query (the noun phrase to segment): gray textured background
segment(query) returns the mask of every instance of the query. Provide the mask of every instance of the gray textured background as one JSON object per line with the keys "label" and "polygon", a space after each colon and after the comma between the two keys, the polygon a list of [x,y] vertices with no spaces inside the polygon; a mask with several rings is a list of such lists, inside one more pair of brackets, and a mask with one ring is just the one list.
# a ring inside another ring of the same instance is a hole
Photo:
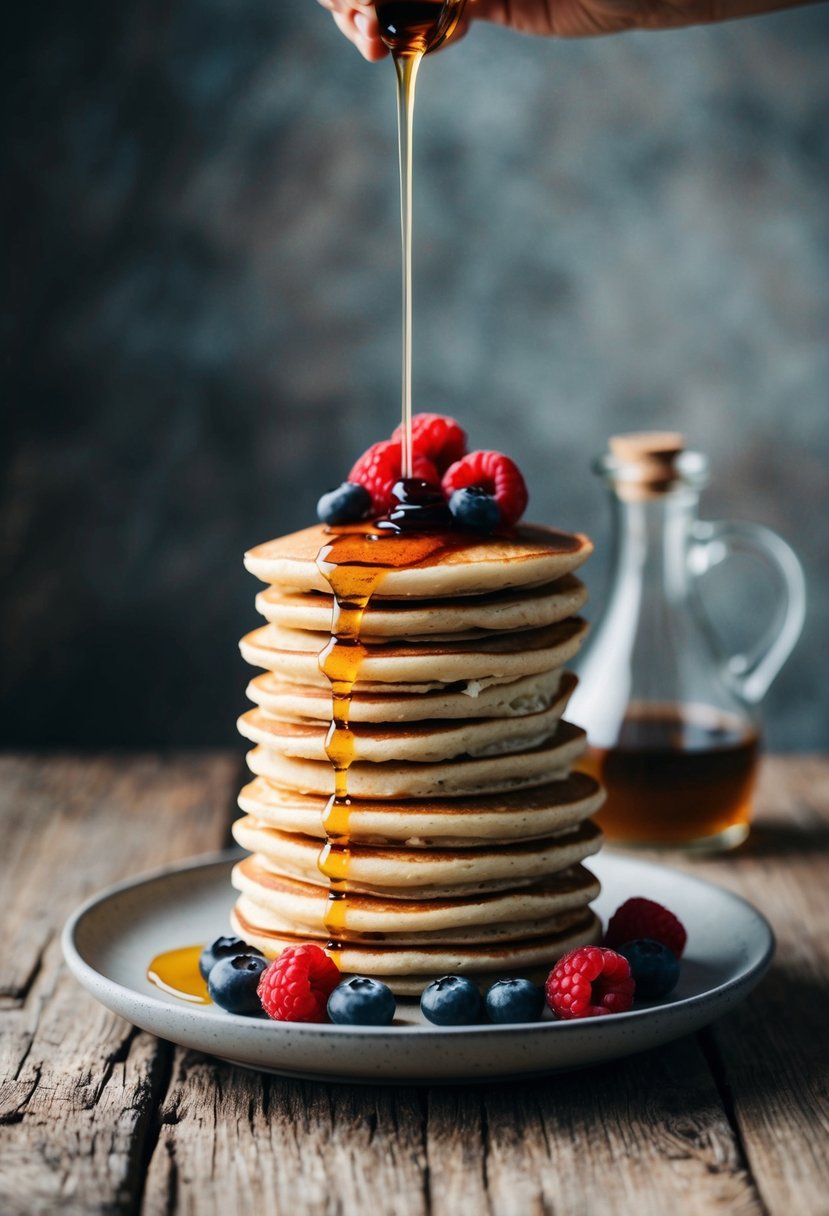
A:
{"label": "gray textured background", "polygon": [[[319,491],[340,480],[361,449],[396,425],[399,390],[399,262],[392,65],[365,65],[312,0],[128,0],[120,5],[47,3],[17,14],[3,53],[4,226],[12,272],[2,314],[7,437],[3,445],[0,711],[5,743],[209,743],[230,741],[247,674],[235,653],[237,635],[253,624],[253,583],[239,565],[245,546],[310,521]],[[829,704],[823,660],[829,605],[827,490],[829,486],[829,11],[824,6],[724,26],[569,43],[540,42],[486,27],[423,65],[417,117],[415,408],[449,410],[465,423],[475,446],[504,448],[525,468],[534,518],[590,531],[600,546],[588,578],[599,603],[606,562],[607,507],[587,467],[613,430],[677,426],[712,457],[714,479],[703,512],[770,523],[794,543],[806,565],[812,595],[807,633],[765,705],[771,746],[822,749],[829,739]],[[754,602],[735,593],[725,605],[733,627],[756,624]]]}

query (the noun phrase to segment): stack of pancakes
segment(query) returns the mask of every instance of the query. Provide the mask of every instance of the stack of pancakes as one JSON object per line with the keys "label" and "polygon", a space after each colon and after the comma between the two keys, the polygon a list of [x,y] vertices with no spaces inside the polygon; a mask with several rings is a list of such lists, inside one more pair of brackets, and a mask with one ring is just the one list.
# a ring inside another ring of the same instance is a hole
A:
{"label": "stack of pancakes", "polygon": [[246,554],[246,567],[267,584],[255,604],[268,623],[242,639],[242,656],[265,671],[248,685],[255,707],[240,718],[240,732],[255,744],[247,760],[256,777],[239,795],[244,816],[234,826],[235,839],[252,854],[236,866],[232,881],[240,893],[232,916],[235,931],[270,956],[301,940],[326,944],[343,972],[379,977],[401,995],[418,993],[434,976],[451,973],[481,978],[546,971],[565,950],[598,938],[599,924],[589,907],[599,884],[580,862],[599,848],[601,834],[588,818],[603,801],[595,780],[570,768],[585,748],[584,733],[561,718],[576,681],[565,669],[582,642],[587,627],[577,615],[587,595],[572,573],[593,551],[587,538],[524,525],[510,538],[471,539],[421,563],[385,572],[364,613],[359,636],[363,651],[348,712],[354,757],[348,772],[346,891],[333,934],[329,883],[317,864],[327,839],[323,822],[335,780],[325,743],[332,717],[332,690],[318,660],[330,638],[333,598],[315,559],[330,536],[317,526],[260,546]]}

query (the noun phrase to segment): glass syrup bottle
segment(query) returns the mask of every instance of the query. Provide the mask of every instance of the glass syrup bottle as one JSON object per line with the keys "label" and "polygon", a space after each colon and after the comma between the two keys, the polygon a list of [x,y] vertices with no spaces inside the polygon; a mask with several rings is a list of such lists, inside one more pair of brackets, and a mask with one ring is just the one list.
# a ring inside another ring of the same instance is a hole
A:
{"label": "glass syrup bottle", "polygon": [[[790,547],[767,527],[748,523],[699,521],[698,498],[708,479],[708,462],[702,454],[685,450],[681,435],[646,433],[612,437],[609,452],[594,465],[609,490],[614,522],[611,584],[606,604],[578,665],[580,680],[567,717],[587,730],[590,746],[582,767],[594,774],[606,788],[608,799],[596,818],[611,843],[720,850],[738,845],[748,836],[760,740],[758,704],[798,639],[805,615],[805,587],[801,565]],[[775,582],[774,602],[759,609],[771,622],[754,646],[744,653],[727,655],[720,644],[697,585],[700,576],[735,553],[748,553],[763,561]]]}

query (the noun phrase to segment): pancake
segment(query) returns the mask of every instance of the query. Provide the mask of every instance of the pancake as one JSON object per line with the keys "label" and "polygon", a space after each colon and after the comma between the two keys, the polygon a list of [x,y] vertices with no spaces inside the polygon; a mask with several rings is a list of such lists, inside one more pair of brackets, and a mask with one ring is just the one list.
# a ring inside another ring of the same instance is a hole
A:
{"label": "pancake", "polygon": [[[444,846],[468,846],[544,838],[574,826],[600,809],[605,795],[596,781],[588,775],[574,772],[564,779],[529,790],[469,798],[375,802],[352,798],[349,809],[349,834],[353,842],[382,844],[396,841],[410,848]],[[323,796],[303,795],[260,776],[244,787],[237,799],[242,810],[267,826],[324,840],[323,818],[328,800]]]}
{"label": "pancake", "polygon": [[[426,936],[440,936],[442,940],[460,941],[480,926],[487,926],[487,934],[514,932],[510,926],[537,923],[583,907],[600,893],[598,881],[580,864],[516,891],[480,893],[443,899],[408,898],[392,900],[381,896],[357,893],[349,897],[345,924],[338,934],[343,940],[359,939],[360,934],[371,934],[374,941],[383,934],[398,942],[424,940]],[[249,909],[248,919],[262,928],[281,931],[293,923],[294,931],[311,931],[317,936],[326,936],[325,918],[330,906],[326,888],[274,873],[262,866],[254,855],[235,865],[231,883],[255,909]]]}
{"label": "pancake", "polygon": [[[501,756],[471,759],[462,757],[436,764],[399,763],[369,764],[360,761],[348,768],[349,795],[367,799],[457,797],[533,787],[568,775],[570,767],[586,748],[585,732],[562,721],[552,738],[528,750]],[[330,764],[289,757],[276,750],[259,745],[247,754],[248,765],[256,775],[269,777],[302,793],[330,795],[334,792],[333,770]]]}
{"label": "pancake", "polygon": [[[424,946],[439,945],[460,946],[480,944],[482,930],[479,924],[466,929],[457,928],[422,933],[406,932],[400,935],[338,932],[339,942],[359,944],[370,936],[372,945],[378,946],[385,943],[391,946]],[[583,922],[583,910],[579,908],[573,911],[539,917],[531,920],[510,922],[487,926],[485,933],[487,942],[501,944],[520,941],[529,937],[557,933]],[[237,901],[237,908],[243,917],[264,932],[297,935],[298,923],[293,912],[284,918],[267,910],[254,899],[242,894]],[[328,935],[324,924],[321,920],[316,931],[308,930],[309,935],[319,940],[326,940]]]}
{"label": "pancake", "polygon": [[[490,536],[480,540],[470,533],[461,537],[459,547],[449,548],[420,564],[387,571],[382,577],[381,598],[412,597],[428,598],[500,592],[507,588],[543,586],[577,569],[592,554],[593,546],[586,536],[565,533],[541,526],[526,524],[513,529],[513,537]],[[315,590],[328,594],[331,588],[316,564],[317,555],[333,534],[321,526],[314,526],[255,547],[245,555],[245,567],[265,583],[301,591]],[[338,529],[340,533],[362,529]]]}
{"label": "pancake", "polygon": [[[487,633],[536,628],[559,622],[579,612],[587,600],[586,588],[576,577],[566,575],[555,582],[536,588],[454,598],[394,601],[373,597],[366,609],[361,624],[361,638],[368,641],[383,639],[449,638],[454,635],[481,636]],[[318,592],[304,593],[269,587],[256,595],[256,607],[269,623],[282,627],[329,634],[334,597]]]}
{"label": "pancake", "polygon": [[[589,818],[604,798],[597,781],[571,769],[586,745],[585,733],[562,719],[577,679],[564,668],[585,639],[584,586],[572,573],[592,551],[588,539],[527,525],[506,536],[411,534],[372,540],[364,526],[332,530],[311,528],[256,548],[245,557],[248,569],[270,585],[256,597],[265,622],[240,642],[243,657],[264,671],[248,684],[254,707],[239,718],[239,732],[254,744],[246,759],[255,777],[242,789],[233,836],[249,854],[232,872],[237,894],[233,930],[272,957],[287,945],[313,940],[327,950],[344,974],[375,975],[401,994],[417,993],[436,976],[450,972],[477,979],[547,971],[565,950],[599,938],[600,927],[588,905],[600,887],[581,863],[600,848],[601,834]],[[336,778],[325,745],[336,746],[348,800],[329,805]],[[337,724],[331,725],[336,701],[320,658],[337,677]],[[342,599],[336,611],[327,573]],[[326,839],[325,823],[336,823],[336,837]]]}
{"label": "pancake", "polygon": [[[350,846],[348,860],[349,891],[383,894],[387,898],[407,898],[414,889],[435,898],[447,898],[455,894],[520,887],[573,866],[600,849],[601,831],[588,821],[557,836],[534,841],[486,847],[409,850],[404,846]],[[233,836],[242,847],[256,854],[260,865],[274,872],[327,888],[328,884],[319,867],[320,851],[318,841],[312,838],[285,833],[266,826],[251,817],[244,817],[233,824]]]}
{"label": "pancake", "polygon": [[[395,947],[380,945],[348,943],[327,949],[346,979],[350,975],[370,975],[381,979],[398,995],[417,995],[437,976],[447,974],[465,975],[482,983],[513,974],[527,975],[535,969],[549,970],[551,962],[578,945],[599,942],[603,927],[592,911],[585,910],[577,922],[564,932],[537,935],[517,942],[470,945],[406,945]],[[231,913],[231,924],[234,932],[271,958],[278,956],[285,947],[313,940],[307,933],[290,935],[266,931],[254,925],[241,914],[237,905]]]}
{"label": "pancake", "polygon": [[[575,676],[564,677],[559,695],[551,706],[537,713],[515,716],[506,720],[470,718],[463,722],[428,721],[382,726],[353,724],[350,729],[354,760],[379,763],[391,760],[421,762],[435,762],[461,755],[478,756],[497,755],[530,747],[554,735],[576,683]],[[245,738],[270,748],[276,748],[284,755],[326,762],[327,723],[312,721],[277,721],[258,709],[247,711],[238,721],[238,730]]]}
{"label": "pancake", "polygon": [[[579,617],[539,629],[499,634],[467,640],[365,645],[356,686],[357,690],[405,684],[410,691],[476,679],[505,681],[560,668],[576,654],[587,631],[587,624]],[[307,631],[281,629],[273,625],[266,625],[246,635],[240,643],[241,654],[250,664],[280,673],[280,679],[331,688],[319,666],[320,640],[318,635]]]}
{"label": "pancake", "polygon": [[[540,711],[549,707],[558,692],[563,673],[556,669],[504,682],[483,684],[480,680],[460,681],[453,685],[441,685],[415,697],[405,688],[396,690],[390,685],[380,692],[354,691],[349,708],[350,723],[370,722],[387,724],[428,719],[506,718]],[[247,697],[277,719],[313,719],[329,723],[331,719],[331,686],[284,683],[272,672],[266,672],[250,681],[247,690]]]}

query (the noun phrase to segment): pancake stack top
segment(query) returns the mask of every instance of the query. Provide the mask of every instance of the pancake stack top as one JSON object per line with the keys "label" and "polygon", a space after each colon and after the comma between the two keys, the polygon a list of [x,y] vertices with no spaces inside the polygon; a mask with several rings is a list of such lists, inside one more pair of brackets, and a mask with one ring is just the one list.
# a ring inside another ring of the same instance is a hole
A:
{"label": "pancake stack top", "polygon": [[[314,940],[328,949],[344,973],[379,977],[400,995],[417,994],[434,977],[450,972],[482,979],[547,970],[566,949],[598,939],[599,923],[589,907],[599,884],[580,862],[600,847],[600,833],[588,818],[602,803],[596,781],[570,768],[585,747],[584,733],[561,718],[576,681],[564,668],[580,647],[587,626],[577,615],[587,595],[573,572],[593,551],[588,538],[522,525],[507,537],[374,538],[364,530],[313,527],[260,546],[246,554],[246,567],[267,585],[255,602],[267,623],[241,641],[243,657],[264,671],[247,688],[255,707],[240,718],[239,731],[256,745],[247,757],[255,778],[239,795],[244,816],[234,826],[235,839],[251,853],[234,869],[234,931],[272,957],[288,945]],[[320,666],[333,647],[340,661],[347,649],[353,688],[336,685],[340,736],[336,736],[331,682]],[[331,737],[346,745],[347,801],[331,807],[336,782]],[[359,636],[334,641],[332,620],[350,616]]]}

